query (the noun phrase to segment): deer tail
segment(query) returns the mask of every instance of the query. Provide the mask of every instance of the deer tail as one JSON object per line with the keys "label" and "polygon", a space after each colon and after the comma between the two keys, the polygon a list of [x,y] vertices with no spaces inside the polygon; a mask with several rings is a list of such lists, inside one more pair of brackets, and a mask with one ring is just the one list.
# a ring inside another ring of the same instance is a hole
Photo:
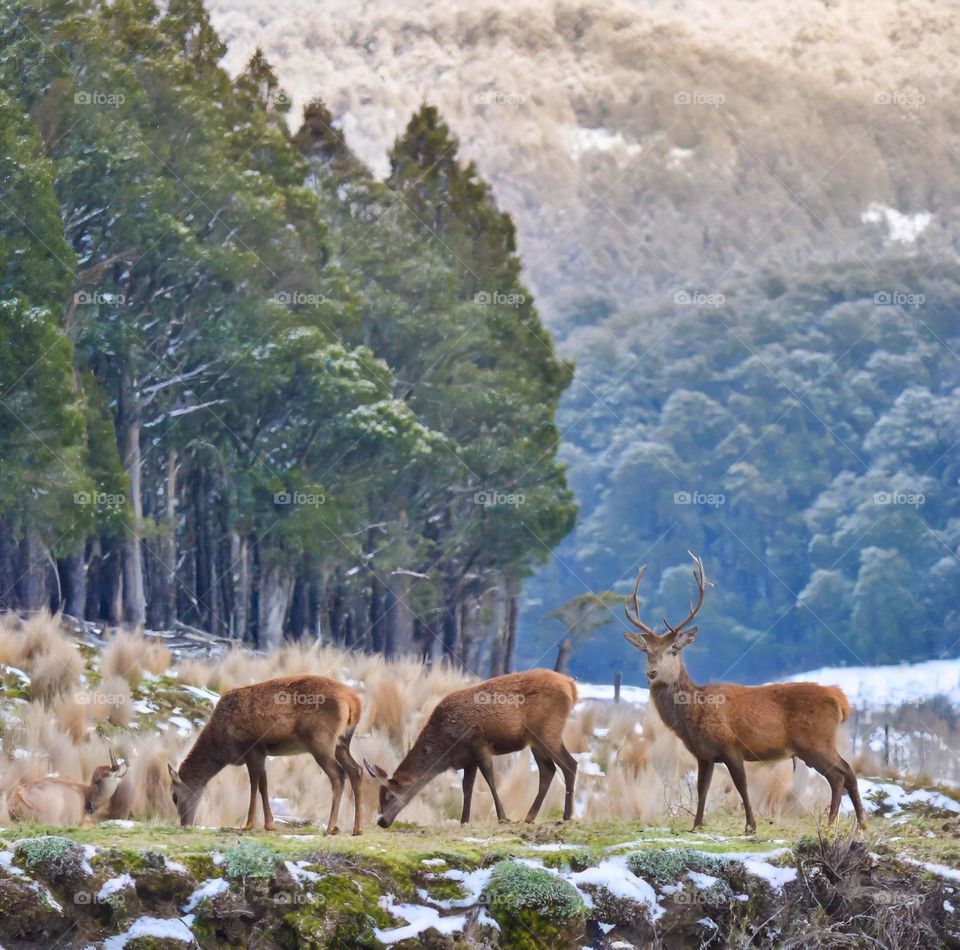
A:
{"label": "deer tail", "polygon": [[827,688],[833,699],[836,701],[840,719],[840,723],[847,721],[851,713],[851,706],[849,701],[845,694],[839,687],[832,686]]}

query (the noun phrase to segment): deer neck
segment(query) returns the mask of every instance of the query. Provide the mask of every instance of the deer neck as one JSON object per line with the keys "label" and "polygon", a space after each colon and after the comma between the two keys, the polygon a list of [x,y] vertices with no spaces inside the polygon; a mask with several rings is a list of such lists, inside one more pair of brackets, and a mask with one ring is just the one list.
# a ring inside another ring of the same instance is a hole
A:
{"label": "deer neck", "polygon": [[449,749],[443,749],[445,743],[433,741],[431,737],[425,737],[422,732],[411,749],[398,766],[392,779],[406,792],[415,793],[438,775],[447,769],[449,764]]}
{"label": "deer neck", "polygon": [[681,661],[680,671],[676,679],[670,683],[653,682],[651,689],[652,699],[663,722],[689,746],[689,726],[691,713],[700,708],[696,698],[702,691],[701,687],[693,682]]}
{"label": "deer neck", "polygon": [[227,764],[217,743],[204,727],[196,741],[182,762],[178,770],[179,778],[189,787],[196,790],[201,789]]}

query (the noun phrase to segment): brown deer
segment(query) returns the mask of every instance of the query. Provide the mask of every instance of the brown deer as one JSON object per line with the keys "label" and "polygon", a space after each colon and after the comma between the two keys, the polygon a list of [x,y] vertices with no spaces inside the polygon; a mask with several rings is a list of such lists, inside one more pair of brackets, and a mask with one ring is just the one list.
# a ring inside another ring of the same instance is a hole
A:
{"label": "brown deer", "polygon": [[542,668],[529,671],[499,676],[447,695],[438,703],[412,747],[390,778],[385,770],[364,760],[368,772],[380,786],[380,826],[387,829],[410,800],[432,779],[448,769],[463,769],[463,802],[461,823],[469,822],[474,781],[479,770],[490,789],[499,822],[508,821],[495,786],[492,757],[519,751],[529,746],[539,769],[539,790],[524,820],[534,822],[558,767],[565,777],[564,820],[572,819],[577,762],[562,743],[562,731],[578,695],[572,678]]}
{"label": "brown deer", "polygon": [[107,819],[113,798],[127,771],[127,764],[118,762],[111,747],[109,751],[110,765],[96,766],[89,785],[56,777],[49,777],[17,785],[8,796],[8,811],[13,821],[72,826],[92,824]]}
{"label": "brown deer", "polygon": [[192,825],[205,785],[227,765],[246,765],[250,777],[250,801],[245,830],[253,829],[258,788],[262,802],[265,830],[276,830],[269,800],[265,762],[267,757],[310,753],[331,781],[333,796],[326,834],[336,834],[338,814],[345,780],[348,776],[355,799],[354,835],[360,834],[362,768],[352,757],[349,746],[363,709],[359,694],[332,679],[314,675],[299,675],[274,679],[225,692],[178,770],[168,763],[173,797],[182,825]]}
{"label": "brown deer", "polygon": [[726,765],[745,807],[746,833],[755,833],[756,825],[749,799],[744,761],[766,762],[796,756],[825,777],[831,788],[829,822],[836,822],[844,788],[852,801],[860,829],[866,826],[855,772],[836,750],[838,729],[850,714],[850,704],[840,688],[809,683],[788,683],[749,687],[724,683],[699,686],[691,681],[680,653],[695,640],[698,628],[689,626],[704,602],[705,576],[701,560],[688,551],[695,564],[693,572],[698,588],[697,603],[691,603],[688,617],[675,626],[663,619],[668,631],[661,636],[641,621],[637,592],[646,568],[639,570],[633,594],[633,616],[625,602],[626,618],[640,633],[625,632],[626,640],[646,654],[651,697],[660,716],[698,761],[698,803],[693,829],[702,826],[705,803],[716,762]]}

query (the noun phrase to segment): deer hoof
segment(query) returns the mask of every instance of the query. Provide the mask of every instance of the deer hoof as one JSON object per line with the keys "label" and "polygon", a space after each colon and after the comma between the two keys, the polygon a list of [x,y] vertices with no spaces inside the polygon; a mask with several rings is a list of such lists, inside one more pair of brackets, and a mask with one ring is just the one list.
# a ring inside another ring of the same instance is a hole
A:
{"label": "deer hoof", "polygon": [[339,834],[339,829],[336,825],[335,827],[329,828],[325,831],[325,835],[329,836],[333,836]]}
{"label": "deer hoof", "polygon": [[752,825],[747,825],[745,829],[745,835],[756,835],[756,824]]}
{"label": "deer hoof", "polygon": [[276,831],[275,823],[271,822],[264,825],[264,830],[270,832]]}

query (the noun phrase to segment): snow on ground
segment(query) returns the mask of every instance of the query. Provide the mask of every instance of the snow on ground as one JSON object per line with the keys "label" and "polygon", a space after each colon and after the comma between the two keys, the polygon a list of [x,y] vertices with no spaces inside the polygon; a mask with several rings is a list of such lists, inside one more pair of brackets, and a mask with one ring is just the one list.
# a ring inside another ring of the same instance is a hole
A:
{"label": "snow on ground", "polygon": [[135,888],[135,882],[129,873],[124,873],[119,876],[108,880],[101,887],[97,895],[97,902],[106,902],[111,896],[124,890]]}
{"label": "snow on ground", "polygon": [[198,889],[193,892],[187,902],[183,907],[183,912],[188,913],[194,910],[203,899],[211,899],[222,893],[226,892],[229,888],[229,882],[221,878],[207,879]]}
{"label": "snow on ground", "polygon": [[844,691],[853,706],[862,709],[875,709],[926,700],[943,694],[955,706],[960,707],[960,659],[926,661],[921,663],[870,667],[839,667],[823,668],[789,677],[792,682],[814,682],[824,685],[837,685]]}
{"label": "snow on ground", "polygon": [[[614,690],[613,685],[584,683],[576,682],[578,701],[591,700],[612,701],[614,697]],[[622,685],[621,690],[621,701],[633,704],[647,704],[649,700],[649,690],[641,687]]]}
{"label": "snow on ground", "polygon": [[903,860],[907,863],[921,867],[927,871],[950,880],[960,882],[960,869],[952,868],[945,865],[934,863],[921,861],[904,856]]}
{"label": "snow on ground", "polygon": [[615,857],[603,861],[597,866],[588,868],[583,871],[565,875],[567,881],[579,890],[588,906],[593,906],[593,901],[589,894],[581,889],[585,886],[603,887],[615,897],[634,902],[647,908],[649,918],[653,922],[665,913],[658,903],[656,891],[648,882],[632,873],[627,866],[627,857]]}
{"label": "snow on ground", "polygon": [[393,895],[388,895],[379,901],[381,907],[393,916],[406,921],[404,926],[387,929],[373,928],[378,941],[387,945],[414,938],[428,929],[434,929],[443,935],[450,935],[463,929],[466,923],[466,915],[443,917],[437,909],[421,905],[398,903]]}
{"label": "snow on ground", "polygon": [[[890,813],[896,814],[908,805],[923,804],[941,810],[960,813],[960,802],[941,793],[923,788],[908,791],[900,785],[893,783],[876,782],[862,778],[857,781],[864,807],[869,812],[876,812],[880,810],[879,800]],[[853,812],[853,807],[845,795],[841,804],[841,810],[845,813]]]}
{"label": "snow on ground", "polygon": [[189,944],[196,943],[191,927],[194,919],[189,915],[183,918],[164,919],[146,916],[137,919],[126,932],[109,938],[103,944],[104,950],[122,950],[128,942],[137,939],[153,938],[159,940],[169,940]]}

